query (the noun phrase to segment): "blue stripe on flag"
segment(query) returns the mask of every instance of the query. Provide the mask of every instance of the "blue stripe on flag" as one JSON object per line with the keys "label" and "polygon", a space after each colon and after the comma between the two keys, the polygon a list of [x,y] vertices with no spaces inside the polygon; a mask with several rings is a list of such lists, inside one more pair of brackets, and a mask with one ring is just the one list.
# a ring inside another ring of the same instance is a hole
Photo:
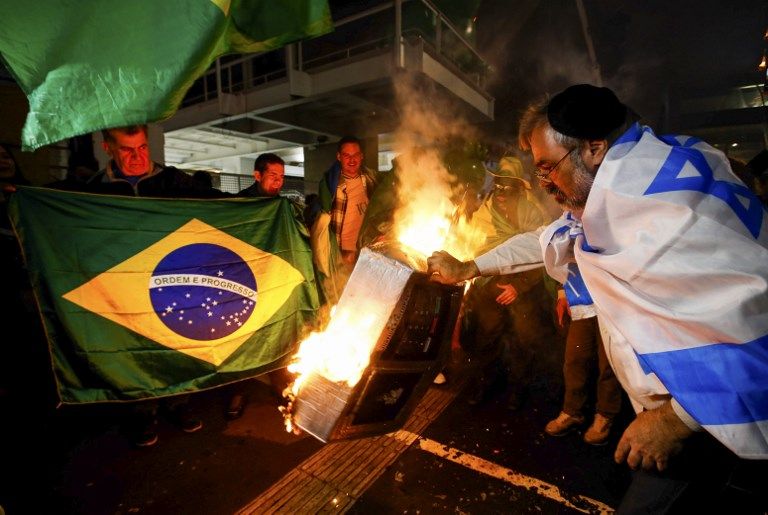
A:
{"label": "blue stripe on flag", "polygon": [[564,289],[569,306],[573,307],[579,305],[588,306],[593,304],[593,301],[576,263],[570,263],[568,266],[568,279],[564,285]]}
{"label": "blue stripe on flag", "polygon": [[654,372],[677,401],[702,425],[737,424],[768,420],[768,334],[755,340],[741,344],[729,343],[713,344],[695,348],[637,355],[645,373]]}

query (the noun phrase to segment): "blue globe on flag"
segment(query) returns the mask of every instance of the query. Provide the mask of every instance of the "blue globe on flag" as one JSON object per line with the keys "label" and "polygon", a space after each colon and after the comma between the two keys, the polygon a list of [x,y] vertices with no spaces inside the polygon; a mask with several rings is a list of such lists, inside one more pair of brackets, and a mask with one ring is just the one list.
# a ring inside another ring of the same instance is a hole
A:
{"label": "blue globe on flag", "polygon": [[187,338],[206,341],[222,338],[236,332],[253,314],[257,299],[257,285],[252,270],[239,255],[221,246],[207,243],[186,245],[171,252],[159,262],[150,279],[150,297],[153,308],[162,322],[174,332]]}

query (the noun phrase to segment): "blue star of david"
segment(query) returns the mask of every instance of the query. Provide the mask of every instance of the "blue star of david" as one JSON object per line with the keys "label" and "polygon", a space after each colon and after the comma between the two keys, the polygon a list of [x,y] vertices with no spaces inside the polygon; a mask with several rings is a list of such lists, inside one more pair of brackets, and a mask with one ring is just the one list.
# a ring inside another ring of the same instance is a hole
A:
{"label": "blue star of david", "polygon": [[[663,136],[659,138],[673,148],[657,175],[644,193],[644,195],[667,192],[690,190],[712,195],[725,202],[753,236],[757,238],[760,232],[763,216],[763,208],[755,194],[744,185],[715,179],[713,172],[702,152],[692,147],[701,140],[691,137],[682,143],[673,136]],[[692,177],[678,177],[686,163],[690,163],[701,175]],[[740,199],[749,200],[746,208]]]}

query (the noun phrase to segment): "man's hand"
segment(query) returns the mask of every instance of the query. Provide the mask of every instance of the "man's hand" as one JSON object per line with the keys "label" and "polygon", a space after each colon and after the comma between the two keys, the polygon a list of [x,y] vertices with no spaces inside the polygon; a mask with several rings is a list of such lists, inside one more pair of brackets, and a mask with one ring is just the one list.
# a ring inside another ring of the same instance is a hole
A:
{"label": "man's hand", "polygon": [[618,444],[614,457],[617,463],[621,463],[626,460],[629,467],[633,470],[640,468],[649,471],[656,469],[661,472],[667,468],[670,457],[678,453],[682,449],[683,441],[694,432],[687,427],[674,412],[670,402],[666,403],[657,409],[640,412],[632,423],[627,427]]}
{"label": "man's hand", "polygon": [[512,284],[497,284],[496,286],[502,290],[502,293],[495,299],[498,304],[506,306],[510,304],[515,301],[518,295],[517,291]]}
{"label": "man's hand", "polygon": [[559,326],[563,327],[564,323],[564,319],[566,312],[570,317],[570,309],[568,305],[567,299],[564,297],[558,297],[556,301],[555,310]]}
{"label": "man's hand", "polygon": [[428,272],[432,281],[444,284],[453,284],[470,279],[479,275],[479,271],[474,261],[462,262],[458,260],[445,251],[436,251],[427,259],[428,268]]}

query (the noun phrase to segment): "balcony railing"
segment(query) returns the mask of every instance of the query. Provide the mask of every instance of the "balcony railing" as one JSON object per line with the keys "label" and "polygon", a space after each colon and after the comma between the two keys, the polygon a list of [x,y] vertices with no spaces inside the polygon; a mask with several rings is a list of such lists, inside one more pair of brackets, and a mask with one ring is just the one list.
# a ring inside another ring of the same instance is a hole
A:
{"label": "balcony railing", "polygon": [[[401,2],[388,2],[337,21],[333,32],[316,38],[295,43],[294,65],[297,70],[307,71],[318,70],[331,65],[336,65],[368,55],[377,55],[388,52],[395,58],[394,42],[419,40],[424,43],[424,48],[438,59],[449,64],[451,68],[461,73],[464,79],[481,89],[485,86],[489,67],[462,33],[428,0],[405,0]],[[290,54],[287,48],[259,54],[224,56],[193,84],[182,102],[182,107],[217,99],[219,90],[225,93],[240,93],[250,91],[275,81],[287,79]]]}

